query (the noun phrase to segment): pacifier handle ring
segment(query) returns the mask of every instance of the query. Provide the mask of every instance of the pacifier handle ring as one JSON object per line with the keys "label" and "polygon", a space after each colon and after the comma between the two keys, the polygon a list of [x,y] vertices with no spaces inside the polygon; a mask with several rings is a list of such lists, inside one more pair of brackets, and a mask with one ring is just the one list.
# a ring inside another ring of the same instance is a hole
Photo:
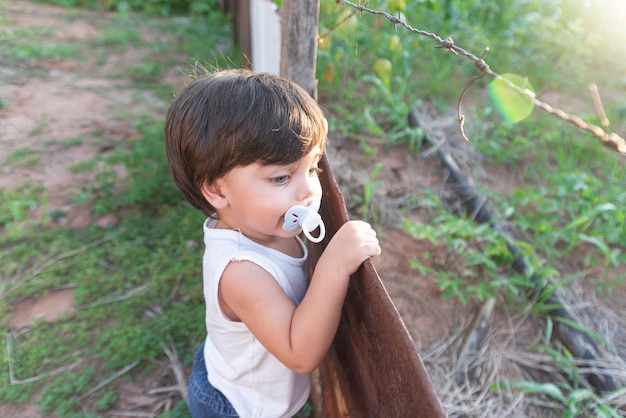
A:
{"label": "pacifier handle ring", "polygon": [[306,219],[303,223],[303,229],[302,227],[303,232],[307,239],[314,243],[318,243],[322,241],[324,239],[325,235],[325,226],[323,222],[320,222],[318,226],[319,226],[320,232],[318,236],[319,237],[313,237],[306,226]]}

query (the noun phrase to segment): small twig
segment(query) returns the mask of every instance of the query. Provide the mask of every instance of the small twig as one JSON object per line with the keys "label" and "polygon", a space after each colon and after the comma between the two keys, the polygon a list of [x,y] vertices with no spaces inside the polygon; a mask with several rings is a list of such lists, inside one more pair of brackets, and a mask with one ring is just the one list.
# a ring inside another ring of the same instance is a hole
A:
{"label": "small twig", "polygon": [[356,12],[352,12],[346,16],[342,19],[336,22],[333,26],[329,28],[322,34],[318,35],[318,40],[322,39],[328,36],[336,29],[342,25],[346,22],[356,14]]}
{"label": "small twig", "polygon": [[119,233],[99,239],[91,243],[87,244],[75,249],[50,258],[39,265],[34,267],[29,273],[21,277],[6,280],[12,284],[8,286],[8,289],[0,294],[0,301],[4,299],[8,294],[21,286],[25,282],[37,276],[49,267],[62,260],[80,253],[88,249],[95,247],[113,239],[119,235]]}
{"label": "small twig", "polygon": [[494,310],[496,298],[488,298],[485,302],[471,325],[471,329],[465,341],[458,359],[454,372],[454,379],[456,384],[460,385],[468,374],[469,366],[478,352],[483,343],[488,330],[488,324]]}
{"label": "small twig", "polygon": [[108,299],[88,304],[84,304],[79,306],[74,309],[78,310],[83,310],[92,308],[98,306],[122,301],[130,298],[140,293],[151,286],[148,282],[144,284],[131,289],[125,293],[121,295]]}
{"label": "small twig", "polygon": [[125,374],[132,369],[137,366],[140,362],[140,360],[136,360],[125,367],[102,381],[91,389],[85,393],[77,397],[78,400],[81,401],[99,390],[116,379]]}
{"label": "small twig", "polygon": [[599,400],[604,403],[609,403],[625,395],[626,395],[626,387],[625,387],[613,392],[609,393],[601,397]]}
{"label": "small twig", "polygon": [[140,363],[140,360],[136,360],[125,367],[102,381],[98,384],[85,393],[77,397],[78,400],[81,401],[88,397],[102,388],[113,381],[130,371]]}
{"label": "small twig", "polygon": [[179,288],[180,287],[180,283],[183,276],[183,271],[180,271],[177,275],[175,281],[174,285],[173,285],[168,298],[168,301],[173,301],[175,298]]}
{"label": "small twig", "polygon": [[136,411],[111,410],[107,414],[107,416],[114,417],[122,417],[143,418],[153,418],[158,415],[154,413],[150,412]]}
{"label": "small twig", "polygon": [[591,83],[589,87],[595,112],[598,117],[600,121],[600,125],[604,128],[609,128],[610,122],[605,112],[602,101],[597,84]]}
{"label": "small twig", "polygon": [[462,104],[466,93],[471,85],[476,81],[483,77],[487,73],[484,69],[486,65],[484,58],[489,50],[489,48],[486,48],[481,57],[479,61],[476,61],[476,64],[479,69],[481,69],[481,74],[475,76],[467,83],[463,89],[458,101],[457,108],[457,112],[459,121],[460,131],[463,138],[464,139],[469,142],[469,138],[466,136],[464,128],[465,117],[462,111]]}
{"label": "small twig", "polygon": [[447,139],[444,135],[440,140],[436,141],[432,140],[433,135],[423,123],[420,119],[419,113],[415,111],[410,111],[407,117],[409,126],[416,127],[420,127],[424,129],[427,135],[431,140],[432,145],[426,150],[421,152],[420,155],[425,158],[429,157],[433,154],[437,152],[437,150],[447,142]]}
{"label": "small twig", "polygon": [[160,345],[169,359],[170,361],[170,366],[174,373],[178,386],[178,390],[183,400],[187,401],[187,389],[185,376],[183,367],[178,355],[176,347],[171,335],[168,334],[168,339],[169,347],[162,341],[159,342]]}
{"label": "small twig", "polygon": [[43,373],[33,377],[26,379],[16,379],[14,374],[13,361],[12,362],[13,355],[10,338],[10,334],[7,334],[6,339],[7,354],[8,360],[9,372],[10,384],[13,385],[26,384],[35,382],[47,377],[53,376],[70,370],[77,366],[84,361],[84,359],[80,359],[69,365],[60,367],[49,372]]}
{"label": "small twig", "polygon": [[173,386],[168,386],[153,388],[148,390],[148,394],[150,395],[166,393],[177,392],[180,390],[178,385],[171,385]]}
{"label": "small twig", "polygon": [[444,353],[452,346],[455,344],[460,337],[458,334],[453,334],[446,337],[441,341],[437,343],[431,345],[427,351],[422,352],[422,358],[424,362],[430,363],[434,363],[437,361],[442,361]]}

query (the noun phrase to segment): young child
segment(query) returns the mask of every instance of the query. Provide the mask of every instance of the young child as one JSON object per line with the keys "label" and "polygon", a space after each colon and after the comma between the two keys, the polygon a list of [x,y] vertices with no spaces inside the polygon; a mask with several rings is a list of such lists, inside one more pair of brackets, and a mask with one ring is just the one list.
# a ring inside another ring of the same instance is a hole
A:
{"label": "young child", "polygon": [[287,233],[283,227],[286,212],[293,206],[308,206],[322,197],[318,164],[326,146],[327,122],[319,106],[301,87],[281,77],[244,70],[224,70],[196,79],[177,96],[168,110],[165,128],[165,144],[170,171],[176,184],[190,202],[208,216],[203,228],[206,248],[203,259],[203,275],[207,336],[197,352],[189,385],[189,407],[193,417],[290,417],[297,413],[308,399],[310,388],[310,375],[326,354],[335,336],[350,277],[365,259],[378,256],[381,250],[374,230],[364,221],[349,221],[341,227],[329,242],[309,280],[306,266],[307,250],[299,236],[301,229]]}

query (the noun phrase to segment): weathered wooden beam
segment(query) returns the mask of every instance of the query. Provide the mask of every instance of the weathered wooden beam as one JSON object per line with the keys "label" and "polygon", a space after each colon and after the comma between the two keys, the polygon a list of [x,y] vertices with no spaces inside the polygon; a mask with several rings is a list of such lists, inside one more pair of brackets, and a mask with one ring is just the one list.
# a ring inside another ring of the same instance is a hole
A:
{"label": "weathered wooden beam", "polygon": [[231,13],[233,36],[239,46],[243,56],[243,61],[246,68],[252,68],[252,48],[251,44],[250,13],[250,4],[249,0],[224,0],[224,10]]}
{"label": "weathered wooden beam", "polygon": [[312,97],[317,98],[316,64],[317,50],[317,38],[319,14],[319,0],[283,0],[281,12],[281,45],[280,74],[296,82],[306,89]]}
{"label": "weathered wooden beam", "polygon": [[[322,399],[314,399],[315,416],[331,418],[348,417],[442,417],[446,416],[415,346],[372,263],[368,259],[351,279],[337,334],[330,350],[320,367],[317,385],[317,395]],[[310,270],[315,265],[329,240],[348,219],[348,215],[343,197],[334,176],[326,154],[321,161],[321,180],[324,192],[320,212],[325,223],[327,234],[321,244],[309,244]]]}

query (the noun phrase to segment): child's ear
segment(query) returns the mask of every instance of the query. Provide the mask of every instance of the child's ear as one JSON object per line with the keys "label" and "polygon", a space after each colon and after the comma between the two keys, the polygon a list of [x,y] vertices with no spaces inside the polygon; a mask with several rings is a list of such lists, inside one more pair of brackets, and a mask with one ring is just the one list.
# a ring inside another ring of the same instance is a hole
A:
{"label": "child's ear", "polygon": [[201,190],[203,195],[208,202],[217,210],[222,209],[227,206],[228,202],[225,196],[222,191],[218,180],[214,182],[209,184],[205,183]]}

